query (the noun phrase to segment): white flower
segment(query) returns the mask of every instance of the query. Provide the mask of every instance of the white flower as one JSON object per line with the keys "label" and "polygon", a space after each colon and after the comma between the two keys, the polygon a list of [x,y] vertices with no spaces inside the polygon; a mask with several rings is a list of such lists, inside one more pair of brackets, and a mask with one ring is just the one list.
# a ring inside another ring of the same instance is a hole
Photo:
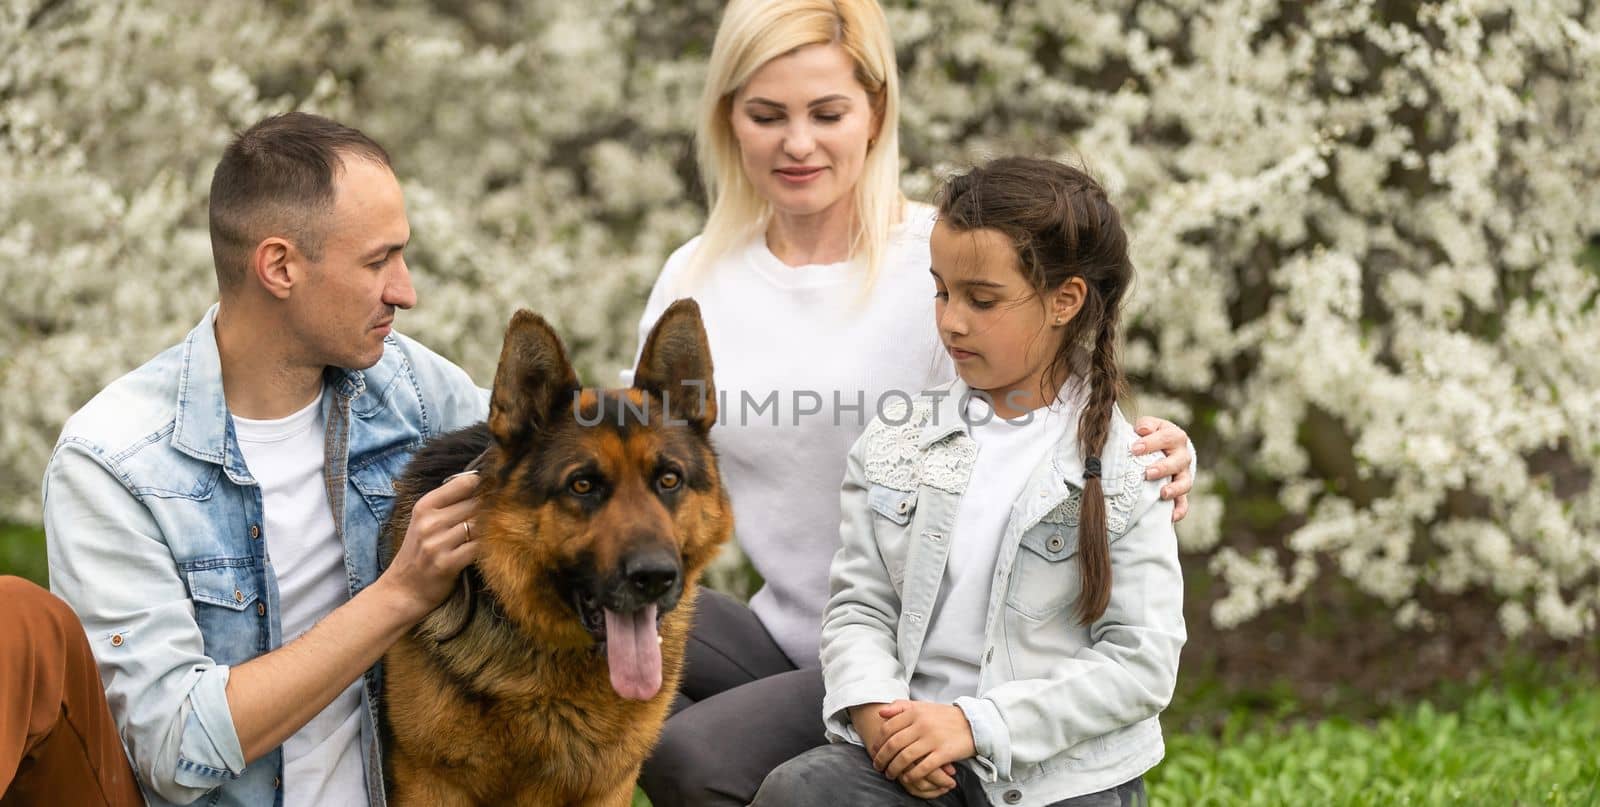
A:
{"label": "white flower", "polygon": [[[1007,152],[1084,158],[1105,181],[1126,222],[1138,279],[1126,310],[1124,363],[1136,392],[1212,443],[1180,537],[1185,551],[1207,555],[1223,584],[1211,616],[1228,627],[1300,597],[1320,567],[1397,606],[1397,620],[1426,628],[1425,595],[1495,596],[1506,633],[1592,634],[1600,608],[1600,486],[1589,484],[1600,462],[1600,259],[1591,248],[1600,184],[1600,10],[1499,0],[1448,0],[1419,7],[1416,21],[1390,20],[1373,0],[1308,0],[1291,19],[1261,0],[988,3],[977,0],[887,0],[901,59],[904,190],[925,201],[949,171]],[[0,6],[0,373],[9,396],[0,428],[0,516],[37,522],[39,477],[61,423],[98,388],[180,337],[215,295],[204,219],[210,172],[229,134],[270,113],[305,107],[355,124],[388,146],[404,181],[414,237],[408,253],[422,300],[400,325],[487,382],[509,311],[530,305],[557,324],[587,378],[609,378],[632,357],[635,320],[661,261],[699,228],[703,214],[692,162],[692,126],[717,4],[542,0],[516,4],[191,4],[130,0],[52,5],[28,26],[37,3]],[[1271,552],[1241,554],[1221,525],[1257,521]]]}

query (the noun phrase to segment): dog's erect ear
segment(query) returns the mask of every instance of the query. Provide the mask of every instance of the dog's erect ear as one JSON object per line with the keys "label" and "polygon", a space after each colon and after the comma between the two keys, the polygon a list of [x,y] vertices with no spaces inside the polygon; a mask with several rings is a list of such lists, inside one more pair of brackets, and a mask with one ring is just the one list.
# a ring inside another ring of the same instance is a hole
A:
{"label": "dog's erect ear", "polygon": [[634,387],[663,395],[668,402],[668,411],[680,419],[688,421],[704,432],[716,421],[717,413],[710,348],[698,306],[692,299],[681,299],[669,306],[655,324],[643,347],[634,376]]}
{"label": "dog's erect ear", "polygon": [[579,387],[578,379],[555,332],[541,317],[523,308],[516,312],[508,326],[492,390],[488,421],[490,431],[499,444],[508,448],[520,445],[545,426],[561,406],[572,406],[572,395]]}

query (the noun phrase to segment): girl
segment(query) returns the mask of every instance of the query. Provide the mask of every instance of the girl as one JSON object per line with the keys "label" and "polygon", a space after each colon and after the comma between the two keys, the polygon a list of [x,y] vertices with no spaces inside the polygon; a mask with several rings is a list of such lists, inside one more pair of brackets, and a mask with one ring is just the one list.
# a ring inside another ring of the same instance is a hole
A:
{"label": "girl", "polygon": [[952,179],[943,192],[930,244],[939,336],[957,366],[957,382],[875,421],[851,449],[842,496],[842,547],[834,558],[820,647],[826,690],[823,712],[831,745],[808,752],[773,771],[756,797],[755,805],[911,804],[925,798],[947,805],[1055,805],[1143,803],[1142,775],[1164,755],[1157,715],[1170,700],[1185,632],[1172,504],[1161,500],[1159,483],[1144,481],[1148,458],[1130,453],[1137,436],[1115,407],[1124,382],[1115,355],[1119,310],[1132,278],[1125,232],[1103,189],[1081,170],[1048,161],[1011,157]]}
{"label": "girl", "polygon": [[[733,506],[739,545],[766,583],[746,607],[731,598],[706,591],[699,599],[679,700],[640,782],[656,807],[746,805],[773,767],[825,741],[814,720],[824,695],[816,644],[828,592],[828,564],[838,546],[840,466],[881,401],[947,384],[955,374],[931,324],[928,236],[934,213],[927,205],[908,203],[900,192],[897,69],[888,23],[876,0],[732,0],[725,9],[710,56],[695,140],[710,209],[703,233],[671,254],[640,319],[640,341],[673,299],[692,295],[700,304],[715,362],[715,386],[726,398],[712,436]],[[1141,424],[1147,446],[1169,453],[1147,470],[1180,502],[1193,483],[1183,430],[1153,418]]]}

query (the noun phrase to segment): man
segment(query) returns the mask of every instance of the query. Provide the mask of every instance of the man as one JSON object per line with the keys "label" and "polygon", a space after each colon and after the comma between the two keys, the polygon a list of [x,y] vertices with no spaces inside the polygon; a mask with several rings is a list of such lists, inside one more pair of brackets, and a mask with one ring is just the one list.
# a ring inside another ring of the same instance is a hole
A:
{"label": "man", "polygon": [[416,302],[403,254],[409,235],[402,195],[385,150],[362,133],[314,115],[293,113],[266,119],[240,134],[224,153],[211,187],[210,226],[220,299],[183,342],[110,385],[68,421],[44,479],[51,585],[83,622],[118,730],[150,804],[187,804],[217,790],[215,805],[382,804],[373,667],[394,640],[445,598],[475,551],[470,530],[474,476],[460,477],[421,498],[399,556],[378,576],[377,536],[395,497],[391,481],[423,439],[483,419],[488,398],[459,368],[390,329],[396,312]]}

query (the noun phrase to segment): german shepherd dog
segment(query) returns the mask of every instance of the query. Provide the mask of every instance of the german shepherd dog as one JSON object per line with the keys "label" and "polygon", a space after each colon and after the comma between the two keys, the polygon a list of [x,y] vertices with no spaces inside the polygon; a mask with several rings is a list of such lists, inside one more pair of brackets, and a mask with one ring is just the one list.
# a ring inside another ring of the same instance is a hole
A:
{"label": "german shepherd dog", "polygon": [[679,682],[699,575],[732,533],[732,515],[708,437],[716,412],[709,348],[697,304],[684,300],[666,310],[645,343],[631,389],[583,389],[558,337],[540,316],[519,310],[509,325],[494,381],[487,423],[437,438],[420,449],[397,484],[397,502],[383,539],[387,560],[403,540],[417,498],[473,464],[481,470],[473,532],[480,552],[453,595],[392,647],[385,657],[384,723],[390,795],[396,805],[629,805],[641,764],[655,743]]}

